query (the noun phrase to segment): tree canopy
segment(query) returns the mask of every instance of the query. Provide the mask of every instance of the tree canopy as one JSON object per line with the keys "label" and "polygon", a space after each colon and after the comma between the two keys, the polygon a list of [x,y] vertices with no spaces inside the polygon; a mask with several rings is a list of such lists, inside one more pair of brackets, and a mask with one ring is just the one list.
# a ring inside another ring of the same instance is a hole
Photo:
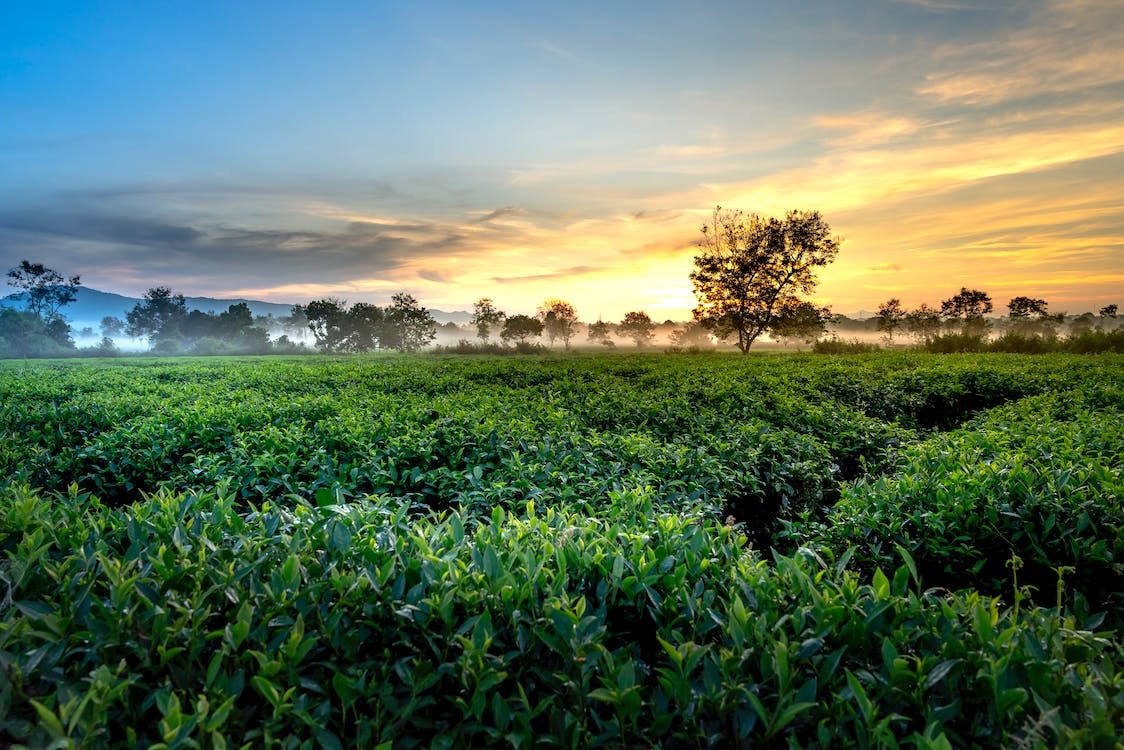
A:
{"label": "tree canopy", "polygon": [[41,263],[32,263],[25,259],[17,266],[8,271],[8,285],[24,290],[26,309],[45,323],[49,323],[60,316],[60,309],[75,300],[77,291],[80,285],[80,277],[76,275],[66,279],[63,275]]}
{"label": "tree canopy", "polygon": [[633,311],[627,313],[622,321],[617,327],[618,334],[624,337],[631,338],[638,348],[649,345],[654,335],[655,326],[648,314],[642,311]]}
{"label": "tree canopy", "polygon": [[557,299],[551,299],[544,302],[539,308],[538,315],[543,324],[543,329],[552,345],[556,339],[562,339],[565,348],[569,349],[571,340],[575,334],[578,318],[574,307],[568,302]]}
{"label": "tree canopy", "polygon": [[702,238],[690,277],[699,302],[692,315],[722,340],[736,334],[739,348],[745,354],[759,336],[773,329],[780,311],[793,309],[801,302],[800,295],[812,293],[817,283],[816,270],[832,262],[837,256],[841,240],[831,234],[829,226],[818,211],[790,211],[781,219],[716,207],[710,224],[702,226]]}

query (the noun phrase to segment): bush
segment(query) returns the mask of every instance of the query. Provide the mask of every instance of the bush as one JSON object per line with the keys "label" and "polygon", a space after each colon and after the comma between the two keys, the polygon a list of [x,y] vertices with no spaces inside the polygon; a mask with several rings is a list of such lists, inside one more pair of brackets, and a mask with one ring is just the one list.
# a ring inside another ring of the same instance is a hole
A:
{"label": "bush", "polygon": [[829,339],[819,339],[813,343],[812,352],[819,354],[862,354],[875,352],[881,350],[878,344],[863,342],[857,338],[846,341],[834,336]]}
{"label": "bush", "polygon": [[1033,586],[1035,599],[1047,605],[1055,602],[1055,585],[1062,571],[1070,594],[1080,594],[1098,609],[1109,609],[1124,623],[1124,600],[1121,596],[1124,553],[1124,466],[1120,460],[1124,429],[1118,414],[1091,411],[1045,395],[998,408],[965,427],[904,451],[898,470],[893,476],[864,479],[847,488],[819,533],[839,553],[854,547],[856,560],[870,569],[893,562],[897,545],[908,549],[916,560],[924,585],[954,589],[971,586],[987,594],[1011,596],[1016,584]]}
{"label": "bush", "polygon": [[935,336],[925,342],[923,348],[927,351],[933,353],[975,353],[987,351],[988,345],[985,334],[961,332],[963,333],[948,333]]}

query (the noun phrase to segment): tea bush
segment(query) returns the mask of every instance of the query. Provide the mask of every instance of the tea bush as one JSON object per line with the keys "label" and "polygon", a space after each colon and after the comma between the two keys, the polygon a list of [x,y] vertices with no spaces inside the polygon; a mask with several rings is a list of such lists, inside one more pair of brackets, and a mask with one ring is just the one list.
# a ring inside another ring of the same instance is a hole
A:
{"label": "tea bush", "polygon": [[497,357],[392,357],[0,362],[0,745],[111,747],[911,747],[1114,747],[1120,743],[1124,706],[1120,621],[1123,359],[1118,356],[940,356],[890,352],[844,358],[626,355]]}

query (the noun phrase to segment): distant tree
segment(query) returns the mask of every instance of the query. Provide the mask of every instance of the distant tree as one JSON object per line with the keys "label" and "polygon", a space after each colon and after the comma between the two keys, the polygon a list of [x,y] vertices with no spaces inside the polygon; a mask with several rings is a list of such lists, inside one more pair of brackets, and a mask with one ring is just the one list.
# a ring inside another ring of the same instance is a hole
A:
{"label": "distant tree", "polygon": [[888,341],[893,342],[894,331],[906,324],[907,311],[901,306],[900,299],[893,298],[880,305],[876,316],[877,320],[877,329],[886,333]]}
{"label": "distant tree", "polygon": [[137,303],[127,314],[126,334],[132,338],[148,338],[151,344],[161,340],[168,340],[178,333],[177,327],[187,316],[187,309],[183,294],[174,294],[169,287],[155,287],[147,291],[142,302]]}
{"label": "distant tree", "polygon": [[126,322],[114,316],[104,316],[100,323],[100,330],[104,338],[113,338],[118,336],[125,331]]}
{"label": "distant tree", "polygon": [[683,328],[672,331],[670,335],[670,341],[673,346],[682,347],[707,347],[712,346],[711,335],[708,329],[700,323],[694,321],[690,321],[685,324]]}
{"label": "distant tree", "polygon": [[809,302],[801,301],[786,306],[776,313],[770,332],[775,338],[783,340],[797,340],[809,343],[814,341],[827,331],[827,326],[831,319],[831,310],[826,307],[818,307]]}
{"label": "distant tree", "polygon": [[349,351],[365,352],[379,347],[386,335],[387,319],[386,312],[380,307],[373,304],[359,302],[353,305],[347,311],[344,323],[344,338],[340,345]]}
{"label": "distant tree", "polygon": [[693,312],[695,318],[722,339],[736,334],[740,351],[746,353],[757,338],[772,328],[779,310],[790,308],[800,301],[798,295],[811,293],[817,284],[816,269],[832,262],[838,253],[840,239],[830,234],[830,228],[818,211],[790,211],[781,219],[734,211],[724,211],[717,206],[710,224],[702,227],[703,235],[690,277],[699,303]]}
{"label": "distant tree", "polygon": [[80,285],[80,277],[76,275],[67,279],[57,272],[39,263],[32,263],[24,259],[19,265],[9,270],[7,274],[9,285],[23,290],[27,311],[33,314],[46,324],[60,316],[60,309],[75,300],[77,291]]}
{"label": "distant tree", "polygon": [[638,348],[649,345],[654,335],[655,326],[648,314],[642,311],[627,312],[622,322],[617,327],[617,332],[620,336],[632,339]]}
{"label": "distant tree", "polygon": [[1048,312],[1048,304],[1045,300],[1023,296],[1019,296],[1011,299],[1008,303],[1009,320],[1015,331],[1025,334],[1042,335],[1051,336],[1055,335],[1055,325],[1062,322],[1064,315],[1060,314],[1055,315]]}
{"label": "distant tree", "polygon": [[0,307],[0,357],[27,357],[56,356],[72,353],[75,347],[70,335],[70,329],[64,319],[57,317],[46,323],[39,316],[28,311]]}
{"label": "distant tree", "polygon": [[516,341],[520,344],[526,343],[527,338],[542,336],[544,325],[541,320],[525,315],[514,315],[506,318],[503,324],[500,336],[504,342]]}
{"label": "distant tree", "polygon": [[978,290],[972,290],[962,287],[959,293],[946,300],[942,301],[940,315],[952,324],[959,324],[965,334],[983,335],[987,328],[987,323],[984,316],[993,310],[992,300],[985,292]]}
{"label": "distant tree", "polygon": [[578,319],[575,309],[570,303],[557,299],[546,300],[537,312],[551,345],[558,339],[562,339],[566,349],[570,348],[570,342],[575,334],[575,327]]}
{"label": "distant tree", "polygon": [[410,294],[403,292],[393,295],[391,306],[385,309],[384,345],[405,352],[417,351],[432,341],[436,336],[436,323],[429,311],[420,306],[417,300]]}
{"label": "distant tree", "polygon": [[906,314],[905,321],[906,330],[916,339],[920,342],[928,342],[940,334],[942,327],[941,312],[923,303],[918,308]]}
{"label": "distant tree", "polygon": [[304,306],[298,304],[291,307],[290,315],[278,318],[278,322],[284,332],[296,335],[302,335],[308,328],[308,320],[305,314],[305,310]]}
{"label": "distant tree", "polygon": [[1027,319],[1044,317],[1048,315],[1047,310],[1047,302],[1042,299],[1032,298],[1025,296],[1019,296],[1011,299],[1008,303],[1009,318],[1014,319]]}
{"label": "distant tree", "polygon": [[601,320],[588,325],[587,336],[589,342],[600,344],[608,348],[614,347],[615,345],[611,338],[613,331],[613,324]]}
{"label": "distant tree", "polygon": [[315,346],[322,351],[338,351],[350,333],[346,306],[346,302],[337,298],[327,298],[313,301],[304,307],[296,306],[292,311],[296,318],[298,308],[307,321],[308,328],[313,334]]}
{"label": "distant tree", "polygon": [[493,328],[501,325],[506,316],[503,312],[497,309],[490,298],[480,298],[474,305],[474,312],[470,322],[477,328],[477,336],[486,344]]}
{"label": "distant tree", "polygon": [[1101,318],[1117,318],[1118,305],[1114,303],[1105,306],[1099,309],[1098,313]]}

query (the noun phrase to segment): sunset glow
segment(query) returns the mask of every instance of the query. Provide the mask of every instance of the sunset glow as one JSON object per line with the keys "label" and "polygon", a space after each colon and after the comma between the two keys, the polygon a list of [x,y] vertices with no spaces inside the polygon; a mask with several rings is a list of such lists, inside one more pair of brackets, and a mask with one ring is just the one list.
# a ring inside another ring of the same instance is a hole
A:
{"label": "sunset glow", "polygon": [[1118,0],[1033,0],[1029,2],[847,2],[604,5],[332,3],[328,8],[255,2],[164,4],[42,2],[0,10],[0,265],[35,259],[100,289],[138,296],[158,284],[189,294],[298,303],[327,295],[382,304],[403,289],[432,309],[465,310],[485,295],[507,312],[531,312],[548,296],[570,300],[583,320],[618,320],[629,310],[647,310],[655,320],[689,318],[693,300],[688,276],[700,226],[716,205],[775,215],[794,208],[819,210],[844,241],[838,260],[822,274],[816,300],[849,315],[898,296],[906,306],[938,302],[965,285],[989,291],[998,304],[1020,294],[1046,298],[1053,310],[1077,313],[1124,300],[1124,12]]}

